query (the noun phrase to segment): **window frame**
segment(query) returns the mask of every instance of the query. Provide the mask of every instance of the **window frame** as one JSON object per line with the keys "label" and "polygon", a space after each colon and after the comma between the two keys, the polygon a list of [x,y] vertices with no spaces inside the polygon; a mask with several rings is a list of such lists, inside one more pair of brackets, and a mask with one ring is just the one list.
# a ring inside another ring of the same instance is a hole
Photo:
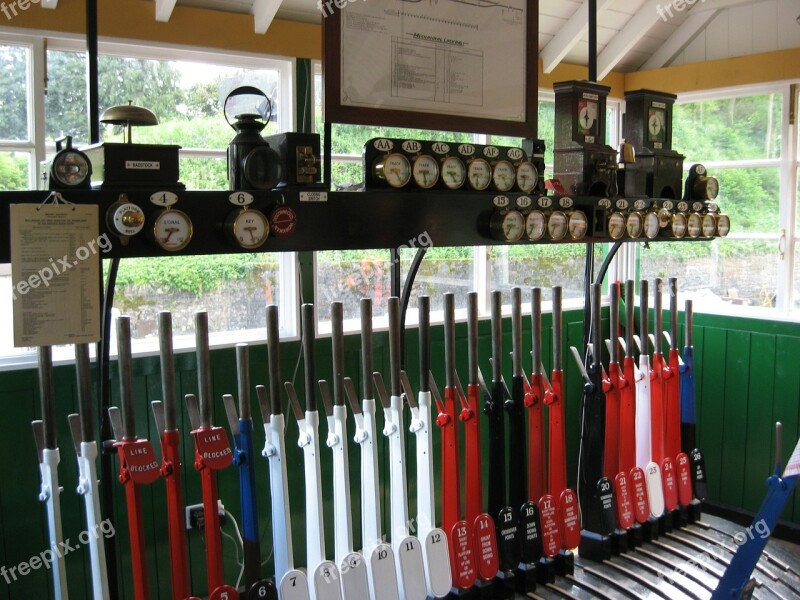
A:
{"label": "window frame", "polygon": [[[800,321],[800,310],[793,310],[795,282],[794,278],[795,250],[799,233],[797,229],[797,172],[800,167],[798,160],[798,127],[790,122],[792,103],[797,101],[799,80],[786,80],[759,84],[727,87],[679,94],[675,105],[756,96],[777,93],[782,93],[781,136],[780,158],[769,158],[721,161],[702,161],[712,175],[726,169],[738,169],[777,168],[779,173],[779,219],[778,230],[774,232],[737,232],[734,225],[726,240],[776,241],[775,251],[779,254],[776,287],[776,304],[774,308],[703,303],[694,307],[695,312],[784,321]],[[637,279],[638,264],[642,245],[632,244],[637,253],[628,266],[628,277]],[[685,173],[692,164],[687,161],[684,165]]]}
{"label": "window frame", "polygon": [[[278,72],[280,84],[280,105],[285,109],[279,110],[277,123],[280,131],[292,131],[296,129],[296,59],[251,53],[204,49],[197,47],[141,41],[134,42],[113,38],[101,38],[98,44],[99,54],[163,61],[195,61],[236,68],[273,69]],[[32,35],[22,35],[0,28],[0,44],[28,48],[28,84],[27,95],[29,140],[0,140],[0,152],[14,152],[27,153],[30,157],[28,177],[30,190],[37,189],[39,164],[55,151],[54,144],[47,145],[45,138],[45,92],[47,51],[85,52],[85,39],[77,35],[43,32]],[[280,328],[282,340],[299,340],[299,270],[297,253],[282,252],[277,254],[281,281],[278,303],[282,307]],[[244,341],[256,342],[265,340],[266,327],[256,329],[214,333],[210,335],[212,349],[230,347]],[[21,350],[18,354],[0,355],[0,371],[14,370],[36,366],[36,353]],[[225,158],[227,149],[181,148],[180,158]],[[133,353],[136,357],[157,354],[157,345],[145,340],[134,343]],[[68,364],[74,362],[70,346],[54,348],[54,364]],[[176,352],[189,351],[194,345],[176,339]],[[10,273],[10,265],[1,265],[0,274]],[[111,355],[116,356],[116,347],[111,344]]]}

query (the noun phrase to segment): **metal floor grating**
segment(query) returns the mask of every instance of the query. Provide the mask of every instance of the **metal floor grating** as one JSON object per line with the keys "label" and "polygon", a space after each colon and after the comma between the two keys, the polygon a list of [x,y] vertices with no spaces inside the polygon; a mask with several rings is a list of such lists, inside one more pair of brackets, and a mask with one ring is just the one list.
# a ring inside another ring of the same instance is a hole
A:
{"label": "metal floor grating", "polygon": [[[745,528],[730,521],[704,513],[700,521],[662,535],[657,539],[601,562],[595,562],[575,555],[574,575],[565,577],[556,575],[554,583],[537,585],[535,592],[517,597],[546,600],[599,599],[627,600],[631,599],[706,600],[710,597],[736,548],[735,535],[744,535]],[[768,600],[791,600],[800,598],[800,546],[784,541],[770,539],[753,575],[757,582],[753,598]]]}

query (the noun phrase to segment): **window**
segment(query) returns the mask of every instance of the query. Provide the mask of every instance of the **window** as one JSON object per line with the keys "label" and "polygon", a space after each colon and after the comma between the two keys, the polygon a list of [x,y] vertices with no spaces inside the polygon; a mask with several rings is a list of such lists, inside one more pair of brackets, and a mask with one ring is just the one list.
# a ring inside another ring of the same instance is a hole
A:
{"label": "window", "polygon": [[0,101],[0,191],[28,190],[34,181],[35,145],[32,123],[33,113],[32,109],[33,51],[33,44],[4,44],[0,43]]}
{"label": "window", "polygon": [[680,96],[674,114],[673,148],[686,155],[685,168],[701,161],[720,182],[720,193],[717,201],[722,211],[730,216],[732,228],[728,238],[698,243],[661,243],[640,248],[640,277],[647,278],[677,276],[682,291],[688,298],[695,297],[696,310],[731,312],[746,310],[750,313],[772,315],[787,314],[792,308],[792,280],[797,278],[789,266],[793,261],[797,183],[796,141],[788,142],[793,130],[788,127],[788,102],[791,96],[788,85]]}
{"label": "window", "polygon": [[[133,127],[133,143],[180,144],[180,175],[188,189],[227,189],[226,148],[234,133],[225,121],[222,105],[229,91],[241,85],[251,85],[264,91],[273,105],[273,115],[264,134],[294,129],[291,61],[253,56],[101,43],[99,62],[100,110],[130,101],[153,111],[160,120],[156,127]],[[264,340],[264,306],[273,302],[286,309],[281,311],[282,336],[296,335],[296,258],[294,254],[261,253],[197,257],[193,256],[156,259],[128,259],[121,261],[115,296],[115,310],[133,316],[134,352],[157,350],[157,313],[161,310],[172,310],[176,348],[193,347],[193,313],[208,307],[212,344],[232,344],[239,341]],[[47,39],[47,51],[42,39],[7,38],[0,46],[0,189],[32,189],[39,162],[55,151],[55,140],[69,134],[78,147],[89,142],[86,108],[85,57],[80,43],[65,39]],[[0,363],[21,363],[33,359],[30,349],[14,348],[9,319],[0,329]],[[10,268],[0,264],[1,307],[10,310]],[[38,79],[32,75],[34,65],[47,63],[48,93],[33,93]],[[101,126],[103,141],[122,141],[120,127]],[[56,358],[69,359],[72,348],[56,349]],[[44,115],[37,121],[32,115]]]}
{"label": "window", "polygon": [[[478,247],[429,247],[413,284],[406,324],[415,324],[417,317],[416,308],[419,296],[428,295],[431,299],[432,321],[441,320],[444,293],[454,292],[458,319],[465,318],[468,292],[478,291],[482,315],[488,315],[490,291],[501,290],[508,305],[512,287],[522,287],[524,304],[530,301],[530,287],[545,288],[545,298],[550,298],[549,287],[561,285],[566,306],[583,305],[586,244],[561,245],[482,246]],[[325,251],[316,253],[315,272],[317,311],[320,331],[329,331],[330,301],[342,301],[345,314],[345,328],[358,329],[358,300],[363,297],[371,297],[377,324],[385,324],[386,302],[391,293],[391,258],[389,249],[375,249],[363,251]],[[519,146],[523,145],[521,138],[332,124],[332,177],[334,186],[359,188],[363,186],[362,148],[367,139],[383,136],[390,137]],[[547,170],[541,175],[549,180],[552,176],[555,102],[551,91],[540,93],[538,108],[538,131],[546,146],[545,159]],[[620,103],[611,99],[608,103],[608,143],[616,147],[619,137]],[[323,129],[322,76],[318,65],[315,70],[315,123],[317,132]],[[416,250],[410,247],[399,251],[401,281],[405,281]],[[607,244],[595,247],[595,269],[601,263],[608,249]]]}

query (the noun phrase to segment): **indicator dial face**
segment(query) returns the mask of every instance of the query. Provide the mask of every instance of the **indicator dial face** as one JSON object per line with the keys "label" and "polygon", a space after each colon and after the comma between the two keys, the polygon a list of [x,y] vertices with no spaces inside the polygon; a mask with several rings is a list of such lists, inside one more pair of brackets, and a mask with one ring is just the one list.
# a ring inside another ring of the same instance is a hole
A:
{"label": "indicator dial face", "polygon": [[500,160],[494,165],[492,177],[495,189],[502,192],[510,191],[514,186],[516,178],[516,174],[514,166],[508,161],[504,160]]}
{"label": "indicator dial face", "polygon": [[380,180],[384,181],[390,186],[398,189],[404,187],[409,181],[411,177],[411,166],[408,160],[403,154],[395,153],[391,153],[377,160],[373,172],[375,177]]}
{"label": "indicator dial face", "polygon": [[627,216],[626,228],[628,237],[634,239],[638,238],[642,235],[644,224],[642,214],[638,212],[633,212]]}
{"label": "indicator dial face", "polygon": [[517,166],[516,173],[516,182],[519,189],[525,193],[529,193],[535,189],[539,177],[538,170],[534,164],[529,161],[523,161]]}
{"label": "indicator dial face", "polygon": [[525,220],[523,216],[519,211],[511,210],[504,215],[502,227],[505,241],[514,242],[521,239],[525,232]]}
{"label": "indicator dial face", "polygon": [[245,249],[254,249],[259,247],[265,243],[269,235],[270,228],[268,219],[261,211],[249,209],[248,210],[236,211],[229,216],[228,221],[229,227],[228,231],[234,242]]}
{"label": "indicator dial face", "polygon": [[520,240],[526,231],[526,224],[525,219],[519,211],[513,210],[503,212],[495,212],[492,216],[490,222],[490,231],[493,237],[501,241],[514,242]]}
{"label": "indicator dial face", "polygon": [[538,241],[544,236],[546,229],[546,219],[543,213],[537,210],[533,210],[527,215],[526,222],[526,236],[532,241]]}
{"label": "indicator dial face", "polygon": [[646,214],[644,220],[644,230],[645,236],[649,239],[653,239],[658,236],[660,227],[659,216],[657,212],[651,211]]}
{"label": "indicator dial face", "polygon": [[690,213],[687,218],[687,232],[690,238],[697,238],[701,235],[702,221],[702,217],[697,213]]}
{"label": "indicator dial face", "polygon": [[727,236],[730,230],[730,220],[729,215],[721,214],[717,216],[717,232],[720,237],[724,237]]}
{"label": "indicator dial face", "polygon": [[130,236],[138,234],[143,228],[145,224],[145,216],[143,211],[138,205],[128,202],[116,204],[109,209],[107,220],[110,227],[116,235],[125,236]]}
{"label": "indicator dial face", "polygon": [[189,216],[179,210],[171,209],[162,212],[157,215],[153,227],[153,233],[155,240],[160,247],[167,251],[179,251],[185,248],[191,240],[193,232],[193,226]]}
{"label": "indicator dial face", "polygon": [[714,215],[710,214],[705,214],[702,218],[702,233],[703,237],[713,237],[716,232],[716,220]]}
{"label": "indicator dial face", "polygon": [[666,137],[665,120],[666,115],[664,109],[651,107],[649,110],[648,121],[648,125],[649,141],[654,142],[664,142]]}
{"label": "indicator dial face", "polygon": [[598,107],[597,102],[584,99],[580,99],[578,105],[578,112],[577,119],[580,133],[586,136],[596,136],[595,125],[597,121]]}
{"label": "indicator dial face", "polygon": [[51,172],[52,176],[60,186],[69,187],[76,187],[84,184],[91,173],[91,168],[86,155],[81,152],[74,150],[63,150],[54,157],[51,167]]}
{"label": "indicator dial face", "polygon": [[451,156],[446,158],[442,163],[441,170],[441,178],[447,188],[452,189],[458,189],[462,187],[466,178],[466,168],[463,162],[459,157]]}
{"label": "indicator dial face", "polygon": [[548,234],[552,240],[561,240],[566,236],[568,227],[567,226],[567,217],[562,211],[555,211],[550,215],[547,226]]}
{"label": "indicator dial face", "polygon": [[703,200],[713,200],[717,198],[719,191],[719,184],[716,178],[703,175],[698,175],[695,180],[693,187],[695,198]]}
{"label": "indicator dial face", "polygon": [[492,179],[492,169],[488,162],[482,158],[476,158],[469,163],[468,168],[468,181],[471,188],[478,191],[483,191],[488,187]]}
{"label": "indicator dial face", "polygon": [[421,188],[428,189],[434,186],[438,180],[439,176],[439,166],[437,161],[432,157],[428,155],[420,155],[414,160],[412,168],[412,173],[415,183]]}
{"label": "indicator dial face", "polygon": [[585,214],[581,211],[574,211],[569,214],[568,223],[568,231],[571,238],[575,240],[582,239],[586,234],[588,230],[588,220]]}
{"label": "indicator dial face", "polygon": [[681,213],[676,213],[672,218],[671,225],[672,235],[676,238],[682,238],[686,235],[687,229],[687,221],[686,216]]}
{"label": "indicator dial face", "polygon": [[621,239],[625,235],[626,227],[626,220],[624,214],[620,212],[614,212],[609,216],[608,231],[610,237],[615,240]]}

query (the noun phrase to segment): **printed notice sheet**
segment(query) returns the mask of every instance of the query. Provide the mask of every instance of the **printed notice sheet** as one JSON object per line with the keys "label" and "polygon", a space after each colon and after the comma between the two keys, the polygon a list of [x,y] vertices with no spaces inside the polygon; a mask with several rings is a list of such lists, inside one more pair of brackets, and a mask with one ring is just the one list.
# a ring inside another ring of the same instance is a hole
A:
{"label": "printed notice sheet", "polygon": [[348,2],[341,10],[341,105],[404,110],[525,122],[525,64],[527,25],[527,0],[366,0],[362,2]]}
{"label": "printed notice sheet", "polygon": [[106,236],[98,237],[98,207],[94,205],[52,204],[11,204],[10,209],[10,231],[14,332],[14,344],[18,347],[96,342],[100,337],[100,253],[110,248],[103,242],[111,242]]}

